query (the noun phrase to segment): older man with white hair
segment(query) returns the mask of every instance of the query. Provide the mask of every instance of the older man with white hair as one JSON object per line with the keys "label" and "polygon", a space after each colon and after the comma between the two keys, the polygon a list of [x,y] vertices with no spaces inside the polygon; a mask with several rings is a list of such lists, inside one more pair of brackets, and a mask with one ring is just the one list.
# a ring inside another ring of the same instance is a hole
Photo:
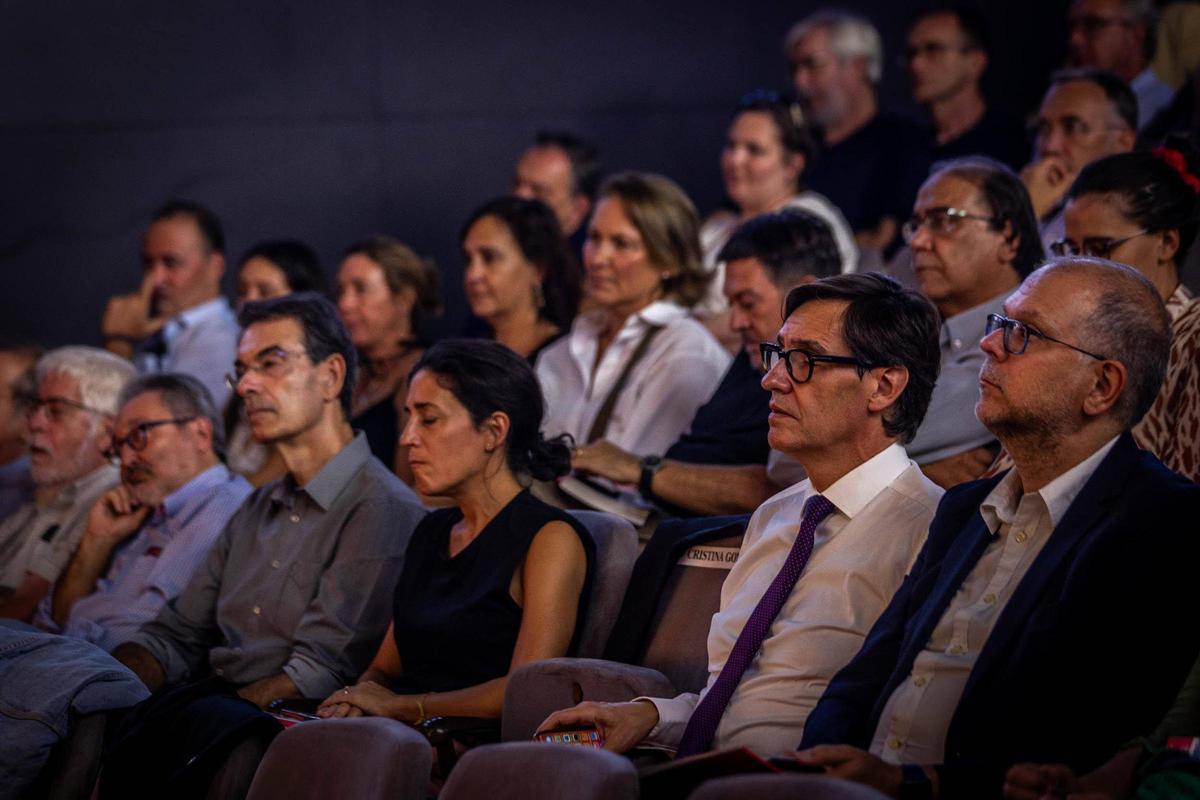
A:
{"label": "older man with white hair", "polygon": [[103,350],[72,345],[54,350],[39,359],[36,368],[37,390],[27,413],[31,470],[36,496],[0,524],[0,616],[30,620],[37,606],[66,565],[84,530],[89,510],[99,495],[118,485],[119,471],[103,456],[111,440],[119,392],[136,371],[129,362]]}

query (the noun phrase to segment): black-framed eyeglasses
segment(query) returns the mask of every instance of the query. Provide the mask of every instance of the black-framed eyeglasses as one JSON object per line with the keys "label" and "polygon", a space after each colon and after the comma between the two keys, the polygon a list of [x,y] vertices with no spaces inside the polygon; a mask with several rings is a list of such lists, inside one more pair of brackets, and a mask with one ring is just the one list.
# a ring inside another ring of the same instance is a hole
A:
{"label": "black-framed eyeglasses", "polygon": [[25,412],[28,417],[32,417],[41,409],[45,409],[48,417],[55,422],[60,422],[73,410],[81,410],[96,414],[104,414],[107,413],[81,402],[57,396],[52,396],[47,398],[35,397],[28,397]]}
{"label": "black-framed eyeglasses", "polygon": [[136,425],[123,437],[113,436],[109,449],[105,451],[106,458],[115,459],[119,458],[122,450],[126,445],[136,452],[142,452],[148,444],[149,431],[157,427],[167,425],[180,425],[194,420],[198,417],[194,416],[180,417],[142,422]]}
{"label": "black-framed eyeglasses", "polygon": [[815,363],[822,363],[855,366],[861,374],[874,366],[853,357],[813,354],[801,349],[785,349],[776,343],[760,343],[760,350],[764,372],[769,372],[782,360],[789,376],[794,383],[802,384],[811,380]]}
{"label": "black-framed eyeglasses", "polygon": [[1121,245],[1135,238],[1151,233],[1151,231],[1144,229],[1130,235],[1116,239],[1105,237],[1086,237],[1078,244],[1072,240],[1065,238],[1050,244],[1050,250],[1056,256],[1082,255],[1102,258],[1108,258],[1112,251]]}
{"label": "black-framed eyeglasses", "polygon": [[1031,338],[1038,338],[1059,344],[1100,361],[1109,360],[1106,356],[1096,354],[1059,339],[1050,336],[1022,322],[997,314],[988,314],[985,330],[985,336],[989,335],[998,329],[1003,329],[1003,345],[1006,352],[1013,355],[1020,355],[1024,353]]}
{"label": "black-framed eyeglasses", "polygon": [[926,227],[933,236],[949,236],[954,234],[965,220],[973,220],[986,222],[994,226],[998,225],[996,218],[975,213],[962,209],[951,207],[934,207],[914,213],[903,225],[901,230],[905,243],[910,243],[922,226]]}
{"label": "black-framed eyeglasses", "polygon": [[256,372],[272,378],[279,378],[286,374],[288,364],[292,359],[306,354],[305,350],[290,351],[280,347],[270,349],[258,355],[251,364],[235,363],[234,372],[225,374],[225,382],[227,387],[235,391],[244,376],[249,372]]}

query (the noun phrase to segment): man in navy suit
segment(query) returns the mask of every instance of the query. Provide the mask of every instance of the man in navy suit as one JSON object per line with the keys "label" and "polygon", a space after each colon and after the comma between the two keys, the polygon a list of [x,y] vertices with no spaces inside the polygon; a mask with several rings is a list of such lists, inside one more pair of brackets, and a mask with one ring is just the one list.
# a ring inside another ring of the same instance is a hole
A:
{"label": "man in navy suit", "polygon": [[904,798],[998,797],[1007,767],[1019,761],[1064,762],[1082,773],[1096,767],[1125,740],[1153,727],[1166,711],[1200,649],[1200,630],[1194,623],[1195,569],[1200,560],[1200,537],[1194,536],[1200,490],[1137,447],[1129,431],[1153,403],[1167,365],[1170,337],[1167,315],[1151,284],[1133,269],[1091,257],[1053,260],[1029,276],[987,325],[976,414],[1011,454],[1016,467],[997,477],[956,487],[945,495],[916,564],[852,661],[837,675],[808,719],[798,760]]}

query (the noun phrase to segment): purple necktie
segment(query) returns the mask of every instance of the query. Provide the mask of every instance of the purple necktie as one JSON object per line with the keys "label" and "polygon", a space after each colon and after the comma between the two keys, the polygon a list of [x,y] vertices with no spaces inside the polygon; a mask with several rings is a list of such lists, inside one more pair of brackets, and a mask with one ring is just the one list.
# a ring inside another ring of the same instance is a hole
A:
{"label": "purple necktie", "polygon": [[747,620],[720,673],[711,688],[698,704],[688,722],[677,752],[677,757],[681,758],[707,751],[730,699],[745,672],[757,654],[773,622],[783,607],[809,559],[813,550],[815,529],[835,508],[830,501],[818,494],[811,497],[805,503],[799,533],[782,567]]}

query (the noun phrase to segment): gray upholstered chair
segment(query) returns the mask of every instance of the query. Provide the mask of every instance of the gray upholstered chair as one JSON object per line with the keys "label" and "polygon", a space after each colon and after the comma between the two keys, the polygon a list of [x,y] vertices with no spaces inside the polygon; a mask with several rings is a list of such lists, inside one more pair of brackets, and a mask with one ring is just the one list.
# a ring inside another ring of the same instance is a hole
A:
{"label": "gray upholstered chair", "polygon": [[626,758],[601,750],[588,747],[530,742],[512,742],[475,748],[464,755],[442,789],[440,800],[517,800],[551,798],[570,798],[574,800],[635,800],[638,796],[638,778],[633,764]]}
{"label": "gray upholstered chair", "polygon": [[570,511],[587,529],[595,542],[596,562],[588,610],[577,653],[581,657],[595,657],[601,654],[617,616],[638,552],[637,532],[629,522],[617,516],[597,511]]}
{"label": "gray upholstered chair", "polygon": [[303,800],[344,797],[359,800],[418,800],[425,797],[432,766],[432,748],[424,736],[410,727],[387,718],[360,718],[311,721],[294,725],[276,737],[260,764],[250,787],[248,800]]}
{"label": "gray upholstered chair", "polygon": [[816,775],[747,775],[726,777],[706,782],[689,796],[690,800],[742,800],[749,797],[758,800],[885,800],[888,796],[874,789],[844,780]]}

